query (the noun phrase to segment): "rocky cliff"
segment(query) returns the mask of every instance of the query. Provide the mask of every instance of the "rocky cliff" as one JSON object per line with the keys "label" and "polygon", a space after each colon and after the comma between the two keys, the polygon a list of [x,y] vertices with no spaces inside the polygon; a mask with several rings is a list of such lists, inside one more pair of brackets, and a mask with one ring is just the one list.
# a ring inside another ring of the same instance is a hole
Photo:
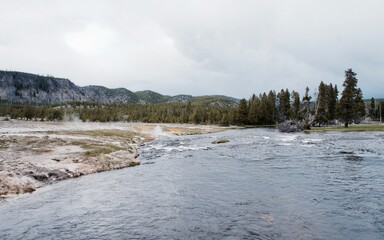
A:
{"label": "rocky cliff", "polygon": [[110,89],[100,86],[91,86],[81,87],[77,86],[68,79],[57,78],[49,76],[43,76],[27,73],[8,71],[0,71],[0,100],[6,100],[27,103],[27,102],[40,103],[60,103],[72,101],[95,101],[103,103],[135,103],[139,101],[138,97],[132,92],[126,89],[121,88],[117,89]]}

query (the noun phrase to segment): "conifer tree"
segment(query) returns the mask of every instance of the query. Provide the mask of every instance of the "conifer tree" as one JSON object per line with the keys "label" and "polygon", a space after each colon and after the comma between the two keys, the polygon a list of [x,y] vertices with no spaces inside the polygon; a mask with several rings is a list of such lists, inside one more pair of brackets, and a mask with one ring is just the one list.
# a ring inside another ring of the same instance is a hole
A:
{"label": "conifer tree", "polygon": [[289,119],[290,119],[291,108],[290,99],[290,93],[288,89],[284,90],[282,89],[278,95],[277,96],[279,104],[278,107],[278,111],[279,117],[278,121],[281,122],[283,122]]}
{"label": "conifer tree", "polygon": [[359,123],[363,117],[364,117],[366,113],[365,109],[365,104],[363,100],[363,97],[362,92],[360,88],[359,87],[356,91],[355,104],[355,123]]}
{"label": "conifer tree", "polygon": [[302,110],[300,111],[304,113],[303,114],[304,120],[308,122],[309,121],[310,113],[310,102],[312,97],[310,96],[309,95],[309,89],[307,86],[306,89],[305,94],[302,100],[303,106]]}
{"label": "conifer tree", "polygon": [[277,116],[276,103],[277,98],[276,97],[276,92],[271,90],[270,90],[267,96],[267,104],[268,118],[266,122],[266,124],[272,124],[276,123]]}
{"label": "conifer tree", "polygon": [[245,99],[241,99],[239,103],[238,110],[238,123],[242,125],[248,124],[248,105],[246,100]]}
{"label": "conifer tree", "polygon": [[342,122],[344,122],[344,126],[346,127],[350,124],[354,122],[358,123],[360,118],[365,115],[365,110],[363,111],[363,107],[365,108],[364,103],[362,99],[362,94],[361,90],[357,88],[357,83],[358,81],[356,77],[356,73],[353,72],[351,68],[345,71],[345,80],[343,84],[344,89],[340,100],[339,109],[339,117]]}
{"label": "conifer tree", "polygon": [[270,119],[271,118],[270,113],[268,110],[268,98],[266,94],[267,93],[264,93],[259,95],[258,107],[257,122],[258,125],[266,125],[271,124]]}
{"label": "conifer tree", "polygon": [[332,82],[327,88],[327,108],[328,106],[327,117],[328,121],[331,121],[336,119],[337,98],[338,94],[337,86],[336,84],[334,88],[332,84]]}
{"label": "conifer tree", "polygon": [[370,102],[369,111],[369,117],[373,119],[377,117],[375,115],[376,109],[375,109],[376,107],[376,102],[374,98],[372,97]]}
{"label": "conifer tree", "polygon": [[327,104],[327,96],[326,91],[327,93],[327,88],[325,84],[321,81],[320,85],[319,86],[319,91],[316,103],[316,106],[314,119],[319,125],[320,126],[326,123],[328,119],[326,118]]}
{"label": "conifer tree", "polygon": [[254,125],[258,124],[257,123],[257,122],[258,100],[254,93],[249,101],[249,107],[248,118],[249,124]]}
{"label": "conifer tree", "polygon": [[301,119],[300,114],[300,96],[298,92],[294,91],[292,91],[291,95],[293,103],[292,104],[292,118],[296,120],[300,120]]}

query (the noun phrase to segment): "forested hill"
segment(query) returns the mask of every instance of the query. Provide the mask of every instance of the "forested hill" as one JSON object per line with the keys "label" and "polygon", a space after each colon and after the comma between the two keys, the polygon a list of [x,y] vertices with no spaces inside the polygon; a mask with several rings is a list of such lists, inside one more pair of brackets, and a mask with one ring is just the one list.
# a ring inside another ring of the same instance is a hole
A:
{"label": "forested hill", "polygon": [[183,102],[194,102],[203,104],[218,105],[232,105],[238,102],[238,100],[230,97],[222,96],[213,96],[195,97],[188,95],[167,96],[151,91],[145,91],[133,92],[123,88],[111,89],[101,86],[89,86],[81,87],[76,85],[68,79],[58,78],[50,76],[42,76],[34,74],[12,71],[0,71],[0,100],[4,100],[22,103],[51,104],[58,104],[68,102],[74,102],[78,101],[85,102],[96,102],[104,104],[111,104],[115,103],[122,104],[130,103],[141,104],[166,103]]}

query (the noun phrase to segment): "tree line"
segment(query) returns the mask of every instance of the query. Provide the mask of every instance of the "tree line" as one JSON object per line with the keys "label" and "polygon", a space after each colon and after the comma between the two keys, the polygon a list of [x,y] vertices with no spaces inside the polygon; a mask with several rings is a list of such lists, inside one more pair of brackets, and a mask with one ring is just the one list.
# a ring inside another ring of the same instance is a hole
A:
{"label": "tree line", "polygon": [[266,125],[285,122],[286,121],[301,121],[310,126],[321,126],[338,123],[337,121],[343,122],[345,127],[352,123],[359,123],[364,117],[368,116],[375,120],[378,120],[379,115],[383,113],[384,102],[377,103],[373,97],[371,103],[366,107],[361,89],[357,87],[357,81],[356,74],[351,69],[345,70],[345,79],[343,85],[344,88],[339,99],[339,93],[337,85],[327,84],[320,82],[316,99],[315,101],[311,101],[312,97],[309,94],[308,86],[302,99],[297,91],[290,92],[288,89],[283,89],[279,92],[271,91],[268,94],[264,93],[257,96],[253,95],[249,100],[244,99],[240,100],[235,116],[237,116],[234,122],[240,125]]}
{"label": "tree line", "polygon": [[74,120],[106,122],[119,121],[161,123],[184,123],[230,125],[272,125],[287,121],[301,121],[308,125],[319,126],[334,124],[338,121],[342,121],[347,128],[350,123],[359,123],[366,115],[374,119],[378,119],[380,115],[379,108],[383,116],[384,102],[378,103],[373,97],[367,107],[363,100],[362,90],[357,87],[356,73],[349,69],[345,73],[344,87],[340,100],[337,85],[320,83],[313,102],[310,95],[308,86],[302,99],[297,91],[286,89],[277,92],[272,90],[258,95],[253,94],[249,99],[241,99],[236,106],[226,105],[195,104],[190,102],[184,103],[130,104],[106,104],[87,102],[72,102],[61,105],[41,105],[12,103],[4,100],[0,102],[0,116],[8,116],[13,119],[23,119],[30,120],[37,119],[50,121],[55,120]]}
{"label": "tree line", "polygon": [[235,124],[231,121],[235,111],[235,107],[225,106],[204,106],[194,105],[190,102],[186,103],[177,103],[139,104],[107,104],[83,102],[74,102],[63,105],[39,105],[11,103],[3,101],[0,104],[0,116],[8,116],[13,119],[38,120],[58,121],[65,120],[74,120],[78,119],[82,121],[112,122],[122,121],[135,122],[162,123],[182,123],[226,125]]}

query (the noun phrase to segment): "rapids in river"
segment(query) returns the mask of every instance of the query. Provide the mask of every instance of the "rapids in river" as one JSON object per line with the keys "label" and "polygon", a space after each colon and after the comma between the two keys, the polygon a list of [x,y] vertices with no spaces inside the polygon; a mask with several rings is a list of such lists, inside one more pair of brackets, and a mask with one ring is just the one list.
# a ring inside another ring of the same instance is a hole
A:
{"label": "rapids in river", "polygon": [[[56,183],[40,189],[33,193],[11,198],[0,204],[0,239],[384,239],[384,133],[373,132],[290,134],[281,133],[273,129],[233,130],[212,134],[188,136],[162,136],[142,147],[140,159],[142,166],[95,174]],[[228,138],[230,142],[222,144],[211,144],[216,138]]]}

